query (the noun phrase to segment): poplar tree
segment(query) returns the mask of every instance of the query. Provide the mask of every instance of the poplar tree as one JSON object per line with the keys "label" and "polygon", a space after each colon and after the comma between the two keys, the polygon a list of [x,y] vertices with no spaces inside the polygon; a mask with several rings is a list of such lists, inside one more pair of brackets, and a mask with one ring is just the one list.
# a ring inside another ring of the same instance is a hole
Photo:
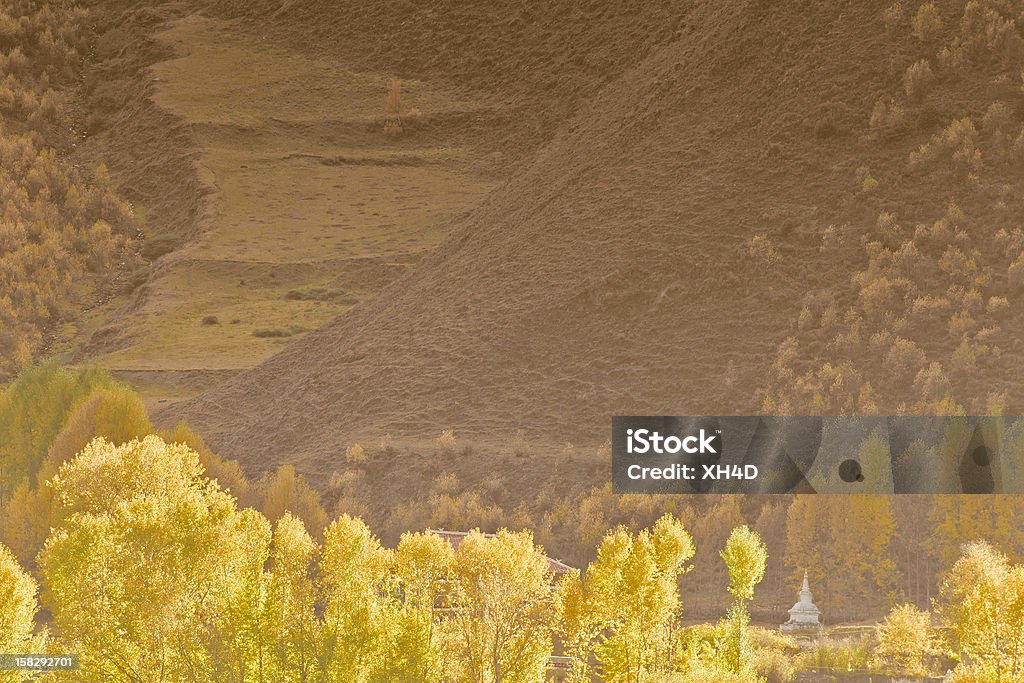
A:
{"label": "poplar tree", "polygon": [[451,613],[442,623],[447,633],[449,660],[454,680],[470,683],[538,683],[546,679],[546,668],[553,649],[553,635],[556,628],[556,613],[554,607],[554,577],[542,549],[534,544],[532,531],[513,532],[502,529],[493,537],[474,531],[461,540],[454,559],[450,595]]}
{"label": "poplar tree", "polygon": [[[574,576],[566,584],[559,599],[569,649],[575,658],[573,680],[587,680],[594,672],[605,681],[617,683],[644,681],[671,668],[672,646],[676,638],[681,607],[679,577],[689,569],[688,563],[695,553],[692,538],[679,521],[668,514],[657,521],[653,527],[633,535],[623,525],[607,532],[598,549],[596,560],[591,563],[582,577]],[[591,669],[590,660],[596,661],[596,672]]]}
{"label": "poplar tree", "polygon": [[[38,587],[34,579],[22,569],[11,551],[0,544],[0,653],[30,653],[37,652],[42,643],[42,638],[34,635],[34,617],[37,611],[37,597]],[[13,671],[9,672],[0,671],[0,683],[17,683],[24,680],[24,672]]]}

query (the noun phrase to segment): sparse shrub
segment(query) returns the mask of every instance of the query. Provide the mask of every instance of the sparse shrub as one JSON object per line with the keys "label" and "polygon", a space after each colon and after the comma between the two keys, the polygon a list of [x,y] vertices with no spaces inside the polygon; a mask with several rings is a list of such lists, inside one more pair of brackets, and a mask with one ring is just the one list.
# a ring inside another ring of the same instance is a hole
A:
{"label": "sparse shrub", "polygon": [[838,133],[838,127],[833,113],[829,111],[822,114],[815,124],[814,131],[815,137],[819,139],[825,139],[833,137]]}
{"label": "sparse shrub", "polygon": [[924,43],[930,43],[936,41],[940,34],[942,29],[942,21],[939,12],[934,3],[929,1],[922,4],[919,8],[912,21],[912,29],[915,36],[918,40]]}
{"label": "sparse shrub", "polygon": [[1024,293],[1024,254],[1022,254],[1008,267],[1007,276],[1007,280],[1009,288],[1016,293]]}
{"label": "sparse shrub", "polygon": [[204,326],[214,326],[220,324],[219,318],[214,315],[207,315],[202,318],[201,324]]}
{"label": "sparse shrub", "polygon": [[899,27],[903,20],[904,14],[904,6],[901,0],[895,0],[885,11],[883,15],[883,19],[886,29],[891,33],[895,32]]}
{"label": "sparse shrub", "polygon": [[987,109],[982,121],[982,129],[986,134],[991,135],[998,133],[1008,133],[1012,120],[1012,113],[1009,107],[1003,102],[993,102]]}
{"label": "sparse shrub", "polygon": [[796,670],[792,658],[783,651],[773,648],[760,648],[755,650],[754,659],[754,668],[758,676],[768,683],[790,683],[796,678]]}
{"label": "sparse shrub", "polygon": [[903,81],[904,90],[907,96],[910,101],[919,101],[924,98],[931,86],[934,80],[934,76],[930,64],[927,60],[922,59],[909,66],[904,74]]}
{"label": "sparse shrub", "polygon": [[293,325],[286,328],[258,328],[253,330],[252,335],[259,338],[286,338],[307,331],[303,326]]}
{"label": "sparse shrub", "polygon": [[1013,145],[1011,137],[1012,131],[1012,113],[1009,107],[1002,102],[994,102],[988,108],[982,120],[982,130],[988,142],[989,148],[997,158],[1013,153]]}
{"label": "sparse shrub", "polygon": [[820,249],[823,251],[833,250],[839,248],[844,242],[843,237],[841,232],[834,224],[830,224],[822,233],[822,241]]}
{"label": "sparse shrub", "polygon": [[750,239],[748,247],[748,254],[760,265],[765,266],[769,266],[774,264],[780,260],[781,255],[766,235],[756,235]]}
{"label": "sparse shrub", "polygon": [[457,445],[457,441],[453,429],[447,429],[442,431],[436,441],[438,453],[442,455],[449,456],[454,453]]}
{"label": "sparse shrub", "polygon": [[283,328],[258,328],[253,330],[252,335],[259,338],[282,338],[291,336],[291,333]]}
{"label": "sparse shrub", "polygon": [[516,457],[526,457],[531,453],[532,448],[527,439],[524,430],[519,429],[511,439],[509,445],[509,453]]}
{"label": "sparse shrub", "polygon": [[883,132],[895,132],[903,128],[907,120],[906,111],[902,104],[892,99],[887,104],[884,99],[880,99],[876,102],[869,120],[869,124],[872,130]]}
{"label": "sparse shrub", "polygon": [[995,296],[990,297],[986,305],[986,313],[991,316],[997,318],[1001,317],[1007,314],[1010,309],[1008,299],[1003,296]]}
{"label": "sparse shrub", "polygon": [[879,187],[879,183],[873,176],[869,175],[861,181],[860,191],[866,194],[874,191]]}
{"label": "sparse shrub", "polygon": [[356,443],[346,449],[345,454],[346,461],[350,464],[359,467],[365,466],[368,462],[368,455],[360,444]]}
{"label": "sparse shrub", "polygon": [[828,668],[838,670],[866,669],[871,655],[871,650],[867,639],[848,638],[836,640],[825,639],[815,642],[812,647],[804,652],[801,656],[801,668]]}
{"label": "sparse shrub", "polygon": [[353,304],[357,302],[358,298],[352,294],[348,294],[340,290],[323,287],[313,287],[311,288],[291,290],[286,293],[284,299],[292,301],[332,301],[344,304]]}

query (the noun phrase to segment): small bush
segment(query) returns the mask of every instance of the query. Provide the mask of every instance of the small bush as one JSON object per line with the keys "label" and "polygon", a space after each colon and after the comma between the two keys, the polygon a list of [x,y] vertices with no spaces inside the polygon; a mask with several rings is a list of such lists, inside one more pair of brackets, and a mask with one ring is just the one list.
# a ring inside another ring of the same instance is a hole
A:
{"label": "small bush", "polygon": [[526,438],[524,430],[519,429],[512,438],[509,445],[509,451],[513,456],[520,457],[527,457],[532,451],[532,447]]}
{"label": "small bush", "polygon": [[293,325],[286,328],[258,328],[253,330],[252,335],[259,338],[284,338],[293,336],[307,331],[307,328],[297,325]]}
{"label": "small bush", "polygon": [[934,80],[934,76],[930,64],[927,60],[922,59],[909,66],[905,72],[903,78],[903,84],[905,92],[909,100],[916,102],[922,100],[930,88]]}
{"label": "small bush", "polygon": [[346,461],[350,464],[358,467],[365,466],[368,462],[368,455],[360,444],[356,443],[346,449],[345,454]]}
{"label": "small bush", "polygon": [[283,338],[293,336],[292,332],[283,328],[258,328],[253,330],[252,335],[258,338]]}
{"label": "small bush", "polygon": [[450,455],[454,453],[457,445],[457,441],[453,429],[447,429],[442,431],[436,441],[438,452],[443,455]]}
{"label": "small bush", "polygon": [[759,649],[755,651],[754,666],[756,673],[768,683],[790,683],[795,679],[796,671],[792,658],[785,653],[777,649]]}
{"label": "small bush", "polygon": [[354,295],[348,294],[340,290],[322,287],[315,287],[306,289],[297,289],[291,290],[286,293],[284,299],[292,301],[334,301],[345,304],[354,304],[359,300]]}
{"label": "small bush", "polygon": [[204,326],[212,326],[221,324],[218,317],[213,315],[207,315],[202,318],[201,324]]}
{"label": "small bush", "polygon": [[913,33],[918,40],[924,43],[930,43],[936,40],[940,34],[942,29],[942,21],[938,10],[934,4],[930,1],[922,4],[919,8],[912,21],[912,27]]}
{"label": "small bush", "polygon": [[748,254],[761,265],[766,266],[773,265],[781,259],[781,255],[766,235],[757,235],[752,237],[748,246]]}
{"label": "small bush", "polygon": [[901,0],[897,0],[887,8],[883,15],[883,19],[886,29],[891,33],[895,32],[899,27],[903,20],[904,14],[904,7]]}

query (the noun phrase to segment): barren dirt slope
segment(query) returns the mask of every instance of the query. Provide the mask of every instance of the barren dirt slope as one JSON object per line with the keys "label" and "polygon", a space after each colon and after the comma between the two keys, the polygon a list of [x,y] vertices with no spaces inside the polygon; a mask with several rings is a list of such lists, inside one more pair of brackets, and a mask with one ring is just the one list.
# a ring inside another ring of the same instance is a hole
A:
{"label": "barren dirt slope", "polygon": [[[757,388],[806,291],[846,279],[853,264],[819,255],[820,233],[828,224],[868,217],[855,177],[868,146],[862,139],[868,113],[888,79],[880,3],[708,2],[690,4],[680,37],[595,94],[520,175],[495,192],[410,274],[254,369],[193,400],[163,412],[163,421],[186,418],[223,454],[260,469],[291,460],[310,473],[324,470],[359,435],[431,438],[446,426],[465,436],[501,441],[521,427],[531,439],[596,443],[607,438],[611,414],[745,413],[758,409]],[[779,251],[771,268],[749,250],[754,235],[767,235]]]}

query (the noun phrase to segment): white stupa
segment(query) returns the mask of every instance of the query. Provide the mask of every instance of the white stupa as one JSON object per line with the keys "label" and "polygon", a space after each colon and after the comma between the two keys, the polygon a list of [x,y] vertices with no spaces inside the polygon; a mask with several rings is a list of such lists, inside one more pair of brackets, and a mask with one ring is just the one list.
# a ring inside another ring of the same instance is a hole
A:
{"label": "white stupa", "polygon": [[807,572],[805,571],[802,587],[799,596],[799,600],[789,611],[790,619],[779,627],[786,631],[817,630],[822,627],[819,619],[821,612],[813,602],[813,597],[809,588]]}

